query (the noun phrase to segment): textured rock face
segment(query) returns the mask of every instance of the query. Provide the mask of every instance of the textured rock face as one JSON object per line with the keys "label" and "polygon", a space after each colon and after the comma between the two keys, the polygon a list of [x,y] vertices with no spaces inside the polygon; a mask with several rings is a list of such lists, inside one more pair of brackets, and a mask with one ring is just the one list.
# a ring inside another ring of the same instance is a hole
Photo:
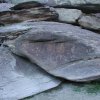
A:
{"label": "textured rock face", "polygon": [[61,8],[57,8],[55,9],[58,14],[59,14],[59,19],[58,17],[59,21],[69,23],[76,23],[76,22],[82,14],[83,13],[79,10],[75,9],[69,9]]}
{"label": "textured rock face", "polygon": [[37,1],[41,3],[47,4],[51,6],[58,6],[65,7],[63,6],[68,7],[73,7],[82,9],[89,10],[94,11],[92,10],[99,11],[100,9],[100,0],[22,0],[24,1],[18,0],[10,0],[14,3],[19,3],[27,1]]}
{"label": "textured rock face", "polygon": [[15,6],[13,5],[15,4],[5,3],[0,3],[0,12],[7,11],[9,11],[11,7]]}
{"label": "textured rock face", "polygon": [[38,7],[41,7],[45,5],[42,4],[34,1],[29,1],[31,2],[26,2],[18,4],[11,8],[14,10],[18,10],[27,9]]}
{"label": "textured rock face", "polygon": [[[17,38],[19,35],[25,34],[26,32],[32,28],[32,25],[31,24],[25,25],[23,21],[23,24],[19,23],[18,24],[8,25],[8,26],[2,26],[2,27],[0,27],[0,39],[14,39]],[[23,24],[24,24],[24,25]]]}
{"label": "textured rock face", "polygon": [[78,21],[81,26],[85,28],[95,30],[100,31],[100,19],[99,14],[95,14],[93,15],[84,15],[78,20],[80,21]]}
{"label": "textured rock face", "polygon": [[58,14],[53,10],[48,7],[38,7],[40,8],[35,8],[24,10],[13,11],[1,12],[0,15],[0,22],[4,24],[11,24],[20,22],[28,20],[36,21],[47,20],[56,20],[58,18]]}
{"label": "textured rock face", "polygon": [[55,22],[35,22],[34,21],[32,30],[31,30],[24,35],[23,35],[16,39],[16,41],[12,44],[10,45],[12,49],[13,52],[17,54],[22,56],[26,56],[29,59],[34,63],[35,63],[45,70],[49,73],[55,76],[61,77],[66,79],[74,81],[78,81],[82,82],[85,81],[89,81],[94,80],[100,78],[100,54],[100,37],[98,34],[85,30],[81,29],[81,28],[70,25],[57,23]]}
{"label": "textured rock face", "polygon": [[59,79],[54,78],[47,73],[45,72],[40,68],[34,64],[30,63],[29,61],[19,57],[12,55],[7,49],[0,47],[0,99],[3,100],[15,100],[25,98],[25,97],[33,95],[44,91],[52,88],[55,87],[60,84],[61,81],[57,80]]}

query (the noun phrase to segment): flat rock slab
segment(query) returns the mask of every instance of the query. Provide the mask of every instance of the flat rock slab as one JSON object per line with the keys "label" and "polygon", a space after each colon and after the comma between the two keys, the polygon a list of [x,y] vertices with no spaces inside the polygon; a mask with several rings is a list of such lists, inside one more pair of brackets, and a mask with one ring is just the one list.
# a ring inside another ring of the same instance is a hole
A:
{"label": "flat rock slab", "polygon": [[0,12],[6,11],[10,11],[11,9],[10,8],[14,6],[14,4],[6,3],[0,3]]}
{"label": "flat rock slab", "polygon": [[[33,28],[25,34],[20,36],[21,37],[17,38],[13,44],[8,44],[11,48],[12,51],[18,55],[20,55],[26,57],[32,61],[34,63],[35,63],[45,70],[49,73],[55,76],[63,78],[68,80],[80,82],[84,82],[93,80],[98,79],[100,78],[100,35],[80,28],[80,27],[75,26],[77,27],[71,25],[54,22],[35,22],[30,25],[33,25]],[[24,25],[26,23],[22,24]],[[26,24],[27,26],[28,24],[28,23]]]}
{"label": "flat rock slab", "polygon": [[3,100],[16,100],[20,99],[36,94],[44,91],[50,89],[59,85],[61,81],[60,81],[57,79],[53,77],[34,64],[30,63],[27,59],[25,59],[12,55],[11,52],[6,49],[2,47],[0,47],[0,99]]}
{"label": "flat rock slab", "polygon": [[12,11],[1,12],[0,15],[0,23],[3,23],[5,25],[6,24],[10,24],[17,23],[29,20],[36,21],[51,20],[57,20],[58,19],[58,15],[54,10],[49,7],[39,7],[35,8],[27,9],[22,10]]}
{"label": "flat rock slab", "polygon": [[81,10],[74,9],[70,9],[60,8],[55,8],[56,11],[59,15],[59,19],[58,17],[59,21],[67,23],[73,23],[71,24],[77,23],[77,21],[82,14]]}
{"label": "flat rock slab", "polygon": [[100,31],[100,14],[96,14],[92,15],[83,15],[78,21],[81,26],[85,28],[93,30]]}

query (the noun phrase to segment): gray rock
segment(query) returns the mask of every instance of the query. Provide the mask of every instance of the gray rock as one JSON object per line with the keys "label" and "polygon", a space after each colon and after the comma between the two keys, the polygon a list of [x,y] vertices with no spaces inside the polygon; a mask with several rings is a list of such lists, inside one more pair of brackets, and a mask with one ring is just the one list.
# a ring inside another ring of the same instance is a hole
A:
{"label": "gray rock", "polygon": [[55,78],[50,75],[34,64],[30,63],[28,60],[12,55],[7,49],[0,47],[0,100],[18,100],[26,97],[29,96],[42,92],[46,90],[50,89],[59,85],[61,81],[59,81],[59,80]]}
{"label": "gray rock", "polygon": [[100,20],[99,15],[83,15],[78,21],[81,26],[85,28],[93,30],[100,31]]}
{"label": "gray rock", "polygon": [[10,11],[11,9],[10,8],[14,6],[14,4],[6,3],[0,3],[0,12],[6,11]]}
{"label": "gray rock", "polygon": [[49,20],[56,20],[58,18],[58,14],[52,9],[48,7],[40,7],[36,8],[26,9],[22,10],[12,11],[1,12],[0,15],[0,22],[4,24],[10,24],[17,23],[28,20],[36,21]]}
{"label": "gray rock", "polygon": [[31,30],[25,34],[16,39],[14,43],[10,44],[8,44],[12,51],[12,52],[22,56],[26,57],[32,61],[34,63],[35,63],[45,70],[49,73],[55,76],[67,79],[68,80],[80,82],[84,82],[94,80],[100,78],[100,35],[80,28],[80,27],[54,22],[35,22],[34,21],[32,30]]}
{"label": "gray rock", "polygon": [[58,17],[59,21],[69,23],[76,23],[76,22],[82,14],[83,13],[79,10],[75,9],[69,9],[61,8],[57,8],[55,9],[58,14],[59,14],[59,19]]}
{"label": "gray rock", "polygon": [[0,27],[0,39],[5,39],[3,40],[7,39],[5,40],[11,40],[16,38],[20,35],[24,34],[29,30],[31,29],[32,25],[26,25],[26,26],[21,24],[20,22],[20,24],[16,24],[5,26]]}
{"label": "gray rock", "polygon": [[73,7],[83,9],[93,11],[93,10],[98,11],[100,11],[100,0],[21,0],[23,1],[19,0],[9,0],[13,2],[11,3],[19,3],[29,1],[38,1],[38,2],[46,4],[51,6],[55,6],[66,7],[70,7],[68,8]]}
{"label": "gray rock", "polygon": [[18,4],[11,8],[14,10],[18,10],[27,9],[38,7],[43,7],[44,5],[35,1],[29,1],[31,2],[26,2]]}

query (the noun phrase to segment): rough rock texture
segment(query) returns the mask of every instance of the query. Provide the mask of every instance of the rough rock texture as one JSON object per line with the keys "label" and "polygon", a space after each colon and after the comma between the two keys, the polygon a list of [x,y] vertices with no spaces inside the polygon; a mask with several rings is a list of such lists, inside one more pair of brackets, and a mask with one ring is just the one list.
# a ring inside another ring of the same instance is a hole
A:
{"label": "rough rock texture", "polygon": [[10,11],[11,9],[10,8],[14,6],[14,4],[6,3],[0,3],[0,12],[6,11]]}
{"label": "rough rock texture", "polygon": [[80,28],[76,26],[76,27],[71,25],[58,23],[56,22],[35,22],[30,25],[34,24],[33,25],[33,27],[30,31],[16,39],[14,43],[9,45],[13,52],[17,54],[28,58],[34,63],[35,63],[45,70],[49,73],[55,76],[61,77],[70,80],[80,82],[89,81],[94,80],[100,78],[100,35],[97,34],[90,31],[85,30]]}
{"label": "rough rock texture", "polygon": [[30,63],[29,61],[22,58],[20,58],[11,54],[7,49],[0,47],[0,100],[18,100],[28,96],[30,96],[44,91],[50,89],[59,85],[61,81],[60,81],[57,79],[51,76],[47,73],[45,72],[40,68],[34,64]]}
{"label": "rough rock texture", "polygon": [[19,3],[29,1],[37,1],[41,3],[47,4],[51,6],[57,6],[64,7],[68,7],[71,8],[69,7],[73,8],[72,7],[81,9],[85,10],[94,11],[92,10],[96,11],[100,11],[100,0],[22,0],[24,1],[18,0],[10,0],[14,3]]}
{"label": "rough rock texture", "polygon": [[85,28],[94,30],[99,31],[100,31],[100,18],[99,14],[94,14],[96,15],[83,15],[78,21],[81,26]]}
{"label": "rough rock texture", "polygon": [[[33,27],[32,26],[31,24],[29,25],[23,25],[23,27],[21,23],[17,23],[19,24],[16,24],[5,26],[0,27],[0,39],[4,39],[5,40],[10,39],[14,39],[18,37],[20,35],[24,34]],[[23,21],[23,23],[24,23],[24,22]]]}
{"label": "rough rock texture", "polygon": [[59,21],[69,23],[76,23],[76,22],[82,14],[83,13],[79,10],[75,9],[69,9],[61,8],[57,8],[55,9],[58,14],[59,14],[59,19],[58,17]]}
{"label": "rough rock texture", "polygon": [[18,10],[27,9],[38,7],[41,7],[45,5],[42,4],[34,1],[29,1],[31,2],[26,2],[18,4],[11,8],[14,10]]}
{"label": "rough rock texture", "polygon": [[11,11],[1,12],[0,15],[0,23],[7,24],[11,24],[20,22],[28,20],[36,21],[45,20],[56,20],[58,18],[58,14],[52,9],[48,7],[37,7],[39,8],[34,8],[25,10]]}

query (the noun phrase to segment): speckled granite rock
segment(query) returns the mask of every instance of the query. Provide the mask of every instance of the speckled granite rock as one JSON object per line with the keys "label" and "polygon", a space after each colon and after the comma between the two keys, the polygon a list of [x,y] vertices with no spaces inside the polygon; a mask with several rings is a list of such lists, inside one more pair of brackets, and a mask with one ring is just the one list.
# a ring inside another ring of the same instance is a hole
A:
{"label": "speckled granite rock", "polygon": [[44,91],[50,89],[59,85],[61,81],[55,78],[50,75],[34,64],[31,63],[26,59],[21,58],[11,54],[12,53],[5,48],[1,47],[0,48],[0,100],[17,100],[33,95]]}
{"label": "speckled granite rock", "polygon": [[80,82],[84,82],[93,80],[98,79],[100,78],[100,44],[100,35],[97,34],[90,31],[88,31],[76,26],[76,27],[71,25],[54,22],[34,22],[31,25],[33,24],[33,28],[30,31],[16,39],[14,43],[9,45],[13,52],[19,55],[26,57],[32,61],[34,63],[35,63],[45,70],[49,73],[55,76],[63,78],[68,80]]}

